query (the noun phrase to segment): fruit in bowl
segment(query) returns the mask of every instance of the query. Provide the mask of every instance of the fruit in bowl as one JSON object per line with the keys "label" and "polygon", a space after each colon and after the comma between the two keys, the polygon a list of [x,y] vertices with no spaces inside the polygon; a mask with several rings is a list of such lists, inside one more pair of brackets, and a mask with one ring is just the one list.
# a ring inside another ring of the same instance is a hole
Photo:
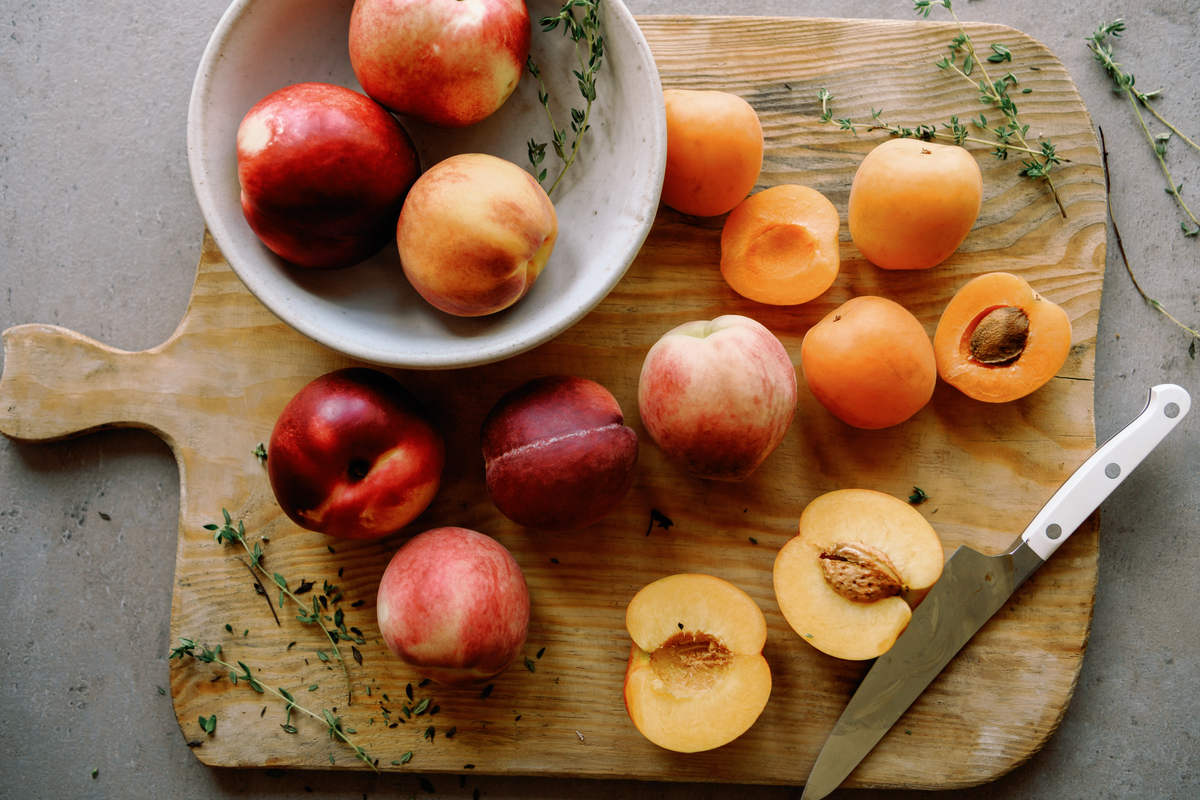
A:
{"label": "fruit in bowl", "polygon": [[633,724],[648,740],[666,749],[687,754],[721,747],[745,733],[759,717],[769,699],[772,683],[770,669],[762,653],[768,635],[764,615],[751,597],[724,579],[702,574],[677,574],[654,581],[638,592],[627,607],[626,624],[632,643],[624,686],[625,707]]}
{"label": "fruit in bowl", "polygon": [[538,530],[560,532],[576,530],[597,522],[618,506],[632,487],[638,455],[637,434],[625,424],[620,406],[610,392],[595,381],[560,375],[535,379],[505,394],[489,411],[481,428],[487,491],[499,510],[513,522]]}
{"label": "fruit in bowl", "polygon": [[350,18],[349,53],[354,73],[368,95],[391,110],[439,127],[463,127],[480,121],[494,113],[512,93],[526,67],[531,37],[530,17],[524,0],[356,0]]}
{"label": "fruit in bowl", "polygon": [[[666,144],[662,87],[650,47],[627,6],[618,2],[573,8],[578,24],[595,9],[603,35],[603,55],[582,147],[552,195],[558,227],[555,258],[569,255],[569,268],[557,270],[553,263],[538,277],[538,285],[508,312],[478,317],[451,318],[419,297],[405,278],[390,245],[357,267],[333,273],[294,268],[266,247],[247,224],[240,205],[233,132],[254,103],[284,85],[315,81],[360,89],[348,53],[353,0],[233,0],[212,35],[198,67],[189,105],[187,147],[193,186],[204,220],[223,256],[248,289],[270,312],[300,333],[353,360],[380,366],[428,370],[491,364],[542,345],[583,319],[621,280],[653,225],[662,184]],[[549,143],[553,136],[536,80],[521,79],[509,100],[483,121],[460,128],[436,128],[413,117],[402,117],[425,169],[457,153],[487,153],[519,165],[527,164],[529,138]],[[571,146],[570,108],[584,106],[573,69],[579,70],[576,44],[560,28],[546,33],[531,25],[530,56],[539,66],[554,117],[567,131],[567,147]],[[562,1],[540,0],[526,4],[531,21],[561,13]],[[546,146],[547,188],[560,172],[554,151]],[[593,47],[580,43],[586,60]]]}
{"label": "fruit in bowl", "polygon": [[392,558],[382,576],[377,595],[377,616],[381,637],[392,652],[422,676],[449,686],[468,686],[486,681],[508,668],[518,658],[527,636],[530,612],[530,598],[524,575],[509,551],[493,538],[472,530],[456,527],[441,527],[421,533],[404,544]]}
{"label": "fruit in bowl", "polygon": [[649,350],[642,366],[638,389],[639,413],[649,435],[669,459],[691,475],[702,478],[731,481],[745,481],[781,442],[794,417],[797,400],[796,371],[782,343],[764,325],[744,316],[725,315],[710,321],[692,321],[667,332]]}
{"label": "fruit in bowl", "polygon": [[874,490],[846,489],[825,493],[811,502],[801,514],[797,535],[787,542],[777,555],[773,573],[776,598],[787,622],[808,643],[827,654],[847,660],[867,660],[885,653],[910,623],[912,612],[940,576],[945,558],[939,538],[920,512],[901,499]]}
{"label": "fruit in bowl", "polygon": [[275,423],[268,449],[267,472],[274,495],[285,515],[304,528],[348,539],[375,539],[400,530],[426,509],[438,491],[445,457],[444,441],[425,409],[399,382],[381,371],[365,368],[349,368],[325,374],[306,385],[287,404]]}
{"label": "fruit in bowl", "polygon": [[420,172],[419,159],[412,140],[399,122],[377,103],[350,89],[323,83],[300,83],[272,92],[252,107],[237,130],[237,171],[243,215],[253,231],[268,248],[291,263],[315,269],[337,269],[357,264],[379,251],[391,239],[404,199]]}
{"label": "fruit in bowl", "polygon": [[414,183],[400,214],[396,234],[402,269],[416,291],[435,307],[447,313],[467,317],[487,315],[508,308],[530,291],[549,259],[557,239],[558,225],[555,209],[542,187],[529,173],[506,160],[486,154],[470,153],[453,156],[433,166]]}

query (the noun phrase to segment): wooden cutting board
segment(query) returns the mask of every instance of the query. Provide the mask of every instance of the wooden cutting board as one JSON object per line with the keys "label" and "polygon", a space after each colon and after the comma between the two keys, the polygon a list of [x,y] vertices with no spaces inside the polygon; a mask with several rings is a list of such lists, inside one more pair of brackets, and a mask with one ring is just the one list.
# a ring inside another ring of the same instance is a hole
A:
{"label": "wooden cutting board", "polygon": [[[121,352],[59,327],[29,324],[5,331],[6,367],[0,387],[0,430],[17,439],[48,441],[106,427],[143,427],[162,435],[177,457],[182,492],[171,636],[196,638],[247,664],[265,684],[287,688],[305,707],[335,709],[382,770],[801,784],[840,712],[869,665],[835,660],[808,646],[785,623],[772,594],[772,562],[809,500],[836,488],[866,487],[905,497],[918,485],[931,499],[918,507],[941,536],[947,554],[962,543],[990,553],[1005,547],[1094,446],[1093,389],[1095,339],[1105,257],[1105,197],[1100,155],[1087,112],[1062,64],[1045,47],[1009,27],[971,25],[976,42],[1009,46],[1025,95],[1016,95],[1031,133],[1053,139],[1069,162],[1055,173],[1068,215],[1063,219],[1044,185],[1018,177],[1018,166],[973,147],[984,174],[985,201],[977,225],[960,252],[942,266],[918,273],[887,273],[864,262],[842,227],[842,273],[827,294],[802,307],[772,308],[744,300],[727,288],[718,271],[721,218],[697,220],[660,207],[652,232],[628,274],[598,309],[556,340],[504,363],[458,371],[394,372],[434,413],[448,440],[444,488],[428,511],[405,532],[376,543],[342,541],[299,530],[278,509],[254,446],[267,440],[282,406],[306,381],[350,362],[291,331],[249,295],[207,235],[188,312],[171,340],[146,352]],[[863,293],[887,296],[913,310],[931,335],[951,294],[972,276],[998,269],[1017,273],[1069,312],[1075,347],[1060,375],[1030,397],[1005,405],[978,404],[940,382],[931,403],[912,420],[881,432],[852,429],[827,414],[801,383],[798,414],[782,445],[745,484],[694,480],[667,462],[646,435],[637,414],[636,385],[644,354],[663,332],[685,321],[735,312],[759,319],[780,337],[796,364],[805,330],[843,301]],[[945,24],[791,19],[651,17],[640,20],[667,87],[724,89],[746,97],[762,117],[767,147],[760,187],[793,181],[818,188],[844,213],[854,169],[881,135],[854,136],[818,122],[820,86],[834,93],[837,114],[862,119],[881,106],[890,120],[927,124],[980,111],[972,89],[934,66],[954,32]],[[1074,690],[1088,636],[1097,572],[1098,524],[1094,516],[968,645],[850,777],[854,786],[944,788],[986,782],[1028,759],[1055,729]],[[625,604],[647,582],[677,572],[706,572],[731,580],[759,602],[771,630],[765,652],[775,679],[770,702],[755,727],[734,743],[709,753],[679,756],[648,743],[628,722],[621,697],[628,642],[623,622]],[[445,524],[474,528],[497,538],[515,554],[529,581],[534,607],[526,653],[536,672],[517,664],[495,680],[491,693],[425,686],[378,641],[375,586],[392,552],[414,532]],[[643,443],[637,481],[624,504],[605,521],[574,534],[548,535],[522,530],[498,514],[484,491],[479,425],[496,398],[529,378],[565,372],[597,380],[614,393]],[[181,730],[209,765],[365,768],[319,724],[294,714],[295,734],[285,733],[283,705],[207,665],[173,660],[170,687]],[[283,610],[278,626],[233,548],[217,543],[203,525],[219,521],[224,507],[263,545],[269,568],[288,577],[341,586],[346,625],[362,631],[361,665],[347,655],[355,700],[348,707],[342,675],[318,658],[325,639]],[[410,682],[416,699],[431,698],[439,713],[398,724]],[[205,736],[197,718],[216,714],[217,731]],[[674,522],[652,526],[652,509]]]}

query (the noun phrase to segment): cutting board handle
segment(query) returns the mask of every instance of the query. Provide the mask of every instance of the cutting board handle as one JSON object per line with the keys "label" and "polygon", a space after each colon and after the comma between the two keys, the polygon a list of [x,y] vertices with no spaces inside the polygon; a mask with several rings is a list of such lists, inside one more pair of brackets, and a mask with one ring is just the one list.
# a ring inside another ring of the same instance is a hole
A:
{"label": "cutting board handle", "polygon": [[138,427],[152,430],[172,444],[178,413],[161,384],[161,371],[153,366],[155,351],[129,352],[110,347],[70,330],[46,324],[26,324],[7,329],[3,334],[5,362],[0,382],[0,432],[14,439],[46,441],[67,438],[98,429],[116,427]]}

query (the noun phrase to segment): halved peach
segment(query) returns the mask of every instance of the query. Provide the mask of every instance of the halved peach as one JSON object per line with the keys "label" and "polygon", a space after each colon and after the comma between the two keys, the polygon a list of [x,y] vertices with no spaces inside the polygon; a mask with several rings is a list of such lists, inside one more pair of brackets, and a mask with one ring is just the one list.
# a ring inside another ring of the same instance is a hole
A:
{"label": "halved peach", "polygon": [[921,601],[941,574],[944,556],[940,540],[925,518],[912,506],[896,497],[872,490],[848,489],[828,493],[813,500],[801,514],[798,535],[783,546],[774,564],[774,585],[779,608],[791,627],[808,643],[829,655],[848,660],[867,660],[885,653],[909,624],[913,607]]}
{"label": "halved peach", "polygon": [[675,752],[697,752],[720,747],[742,735],[758,719],[771,693],[771,670],[761,652],[767,637],[766,620],[750,596],[723,579],[702,574],[678,574],[655,581],[637,593],[627,608],[626,627],[633,641],[624,686],[625,707],[634,725],[651,742]]}

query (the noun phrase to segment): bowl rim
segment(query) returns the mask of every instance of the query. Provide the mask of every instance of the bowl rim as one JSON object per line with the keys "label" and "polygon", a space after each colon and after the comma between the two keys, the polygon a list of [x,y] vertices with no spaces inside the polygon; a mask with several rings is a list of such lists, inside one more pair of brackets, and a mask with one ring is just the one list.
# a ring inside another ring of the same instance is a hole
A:
{"label": "bowl rim", "polygon": [[468,343],[448,354],[407,350],[400,352],[332,332],[307,315],[291,313],[287,298],[276,294],[257,270],[239,268],[240,254],[236,236],[217,211],[216,190],[204,170],[205,150],[209,143],[204,127],[205,107],[212,77],[238,22],[256,0],[233,0],[221,17],[203,52],[193,83],[187,114],[187,150],[192,187],[207,227],[227,263],[252,295],[281,321],[304,336],[336,352],[364,362],[386,367],[420,369],[455,369],[494,363],[524,353],[553,339],[580,321],[605,299],[625,275],[648,236],[654,223],[666,166],[667,131],[661,80],[654,57],[640,27],[622,0],[603,0],[606,28],[617,22],[631,34],[636,63],[654,84],[655,107],[646,109],[657,155],[650,178],[653,196],[648,212],[637,219],[627,248],[622,252],[623,268],[611,271],[586,298],[586,302],[574,305],[551,323],[513,335],[497,337],[481,346]]}

